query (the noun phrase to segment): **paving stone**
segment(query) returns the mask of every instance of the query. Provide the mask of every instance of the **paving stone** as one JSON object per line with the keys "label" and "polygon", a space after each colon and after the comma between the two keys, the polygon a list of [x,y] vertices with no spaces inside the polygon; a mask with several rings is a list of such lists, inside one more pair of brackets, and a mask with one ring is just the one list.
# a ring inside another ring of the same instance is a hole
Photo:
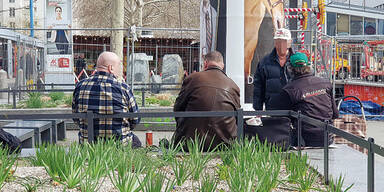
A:
{"label": "paving stone", "polygon": [[[351,191],[367,191],[367,155],[360,152],[349,147],[345,145],[336,145],[336,148],[329,149],[329,170],[330,178],[332,177],[335,181],[340,175],[344,175],[344,183],[343,190],[352,184],[354,184]],[[308,149],[303,151],[308,154],[310,161],[310,165],[318,170],[320,174],[324,175],[324,160],[323,162],[324,154],[324,149]],[[384,191],[384,162],[375,159],[375,182],[374,186],[376,191]]]}

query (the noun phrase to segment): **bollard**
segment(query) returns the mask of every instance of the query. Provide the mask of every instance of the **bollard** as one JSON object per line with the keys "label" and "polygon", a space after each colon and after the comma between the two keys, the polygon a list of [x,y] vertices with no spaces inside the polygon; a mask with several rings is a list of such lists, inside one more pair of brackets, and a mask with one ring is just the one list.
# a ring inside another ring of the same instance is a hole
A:
{"label": "bollard", "polygon": [[146,131],[146,147],[149,147],[153,145],[153,134],[151,130],[150,129],[147,133]]}
{"label": "bollard", "polygon": [[[2,69],[0,69],[0,89],[2,90],[8,87],[8,83],[7,79],[8,75],[7,72]],[[0,92],[0,99],[5,99],[5,98],[7,94],[6,92]]]}

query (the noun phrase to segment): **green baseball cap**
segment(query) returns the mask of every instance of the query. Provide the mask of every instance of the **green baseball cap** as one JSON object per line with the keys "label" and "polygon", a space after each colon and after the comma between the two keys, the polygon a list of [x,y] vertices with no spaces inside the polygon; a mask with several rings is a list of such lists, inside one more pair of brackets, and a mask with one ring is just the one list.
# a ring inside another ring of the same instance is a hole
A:
{"label": "green baseball cap", "polygon": [[290,57],[290,62],[293,67],[301,67],[308,66],[311,64],[308,62],[308,58],[304,53],[298,52],[296,53]]}

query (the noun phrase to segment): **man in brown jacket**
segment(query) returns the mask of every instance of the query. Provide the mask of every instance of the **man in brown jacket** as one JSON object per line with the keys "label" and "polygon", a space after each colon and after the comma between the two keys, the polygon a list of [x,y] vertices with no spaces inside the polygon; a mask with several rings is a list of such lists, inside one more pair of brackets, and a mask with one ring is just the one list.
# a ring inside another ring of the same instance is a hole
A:
{"label": "man in brown jacket", "polygon": [[[220,52],[214,51],[204,55],[204,71],[191,74],[183,82],[182,87],[174,106],[174,111],[234,111],[240,108],[240,93],[238,86],[223,72],[224,66],[223,57]],[[213,148],[222,143],[228,144],[232,140],[236,138],[237,134],[237,126],[235,117],[193,117],[189,118],[176,118],[177,124],[177,128],[174,137],[175,144],[186,139],[194,139],[197,133],[200,139],[205,138],[204,150],[208,150]]]}

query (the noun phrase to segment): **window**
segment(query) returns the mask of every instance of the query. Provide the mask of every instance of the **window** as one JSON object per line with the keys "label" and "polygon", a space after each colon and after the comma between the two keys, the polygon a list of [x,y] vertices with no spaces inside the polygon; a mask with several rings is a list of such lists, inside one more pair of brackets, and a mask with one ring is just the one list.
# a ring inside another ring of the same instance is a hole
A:
{"label": "window", "polygon": [[380,20],[382,19],[378,20],[378,34],[380,35],[384,35],[384,20]]}
{"label": "window", "polygon": [[9,16],[11,17],[15,17],[15,8],[13,7],[12,6],[9,10]]}
{"label": "window", "polygon": [[10,28],[15,28],[15,22],[10,22]]}
{"label": "window", "polygon": [[337,14],[337,35],[349,35],[349,15],[341,14]]}
{"label": "window", "polygon": [[372,18],[365,18],[364,23],[364,34],[369,35],[375,35],[376,33],[376,20]]}
{"label": "window", "polygon": [[363,35],[363,17],[353,16],[351,16],[350,21],[350,31],[351,35]]}
{"label": "window", "polygon": [[326,13],[327,19],[327,24],[326,22],[327,29],[326,27],[327,33],[327,35],[331,36],[335,36],[336,30],[336,13],[328,12]]}

